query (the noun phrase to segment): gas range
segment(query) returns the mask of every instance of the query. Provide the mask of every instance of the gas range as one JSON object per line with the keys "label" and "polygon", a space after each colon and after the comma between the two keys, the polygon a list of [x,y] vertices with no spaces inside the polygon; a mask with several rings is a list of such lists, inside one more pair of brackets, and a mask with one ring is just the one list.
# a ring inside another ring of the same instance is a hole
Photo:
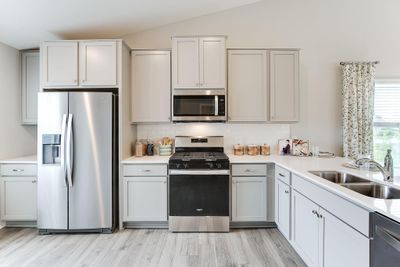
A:
{"label": "gas range", "polygon": [[170,158],[169,163],[169,230],[175,232],[225,232],[229,231],[229,176],[230,170],[228,157],[223,151],[223,137],[219,136],[207,137],[194,137],[176,136],[175,141],[176,153]]}

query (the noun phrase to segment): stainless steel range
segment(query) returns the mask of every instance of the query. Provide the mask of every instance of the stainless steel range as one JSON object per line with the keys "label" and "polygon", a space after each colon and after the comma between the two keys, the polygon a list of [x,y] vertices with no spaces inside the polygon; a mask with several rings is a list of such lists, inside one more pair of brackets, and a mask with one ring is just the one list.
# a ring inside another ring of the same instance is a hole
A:
{"label": "stainless steel range", "polygon": [[204,137],[198,137],[178,136],[175,141],[176,153],[169,159],[169,230],[175,232],[229,232],[229,159],[224,152],[222,136]]}

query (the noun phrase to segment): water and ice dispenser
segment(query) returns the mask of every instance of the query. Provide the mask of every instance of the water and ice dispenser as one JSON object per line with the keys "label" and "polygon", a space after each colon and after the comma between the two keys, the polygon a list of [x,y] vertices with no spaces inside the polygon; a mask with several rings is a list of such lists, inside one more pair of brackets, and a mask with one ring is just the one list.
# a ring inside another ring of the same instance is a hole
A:
{"label": "water and ice dispenser", "polygon": [[42,135],[43,155],[43,164],[60,164],[61,160],[61,135],[59,134],[44,134]]}

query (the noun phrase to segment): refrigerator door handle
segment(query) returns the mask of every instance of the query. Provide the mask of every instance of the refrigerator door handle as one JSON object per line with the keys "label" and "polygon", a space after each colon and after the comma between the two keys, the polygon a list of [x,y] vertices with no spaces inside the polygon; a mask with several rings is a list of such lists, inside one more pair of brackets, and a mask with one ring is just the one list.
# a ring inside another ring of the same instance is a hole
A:
{"label": "refrigerator door handle", "polygon": [[72,181],[73,161],[73,136],[72,127],[73,115],[69,113],[68,118],[67,126],[66,143],[66,152],[67,178],[68,186],[72,188]]}
{"label": "refrigerator door handle", "polygon": [[66,139],[67,123],[67,119],[68,115],[67,114],[63,114],[61,130],[61,149],[60,153],[61,161],[61,167],[63,168],[64,172],[65,186],[68,186],[67,175],[66,153],[66,143],[65,145]]}

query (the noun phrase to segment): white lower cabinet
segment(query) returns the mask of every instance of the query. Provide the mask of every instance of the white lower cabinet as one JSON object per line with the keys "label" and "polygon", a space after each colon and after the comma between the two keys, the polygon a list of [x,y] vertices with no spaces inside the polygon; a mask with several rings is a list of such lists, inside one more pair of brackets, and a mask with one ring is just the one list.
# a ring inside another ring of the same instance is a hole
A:
{"label": "white lower cabinet", "polygon": [[308,266],[321,266],[328,267],[341,266],[362,267],[369,266],[369,239],[330,213],[295,190],[293,190],[292,205],[292,238],[291,242],[293,246]]}
{"label": "white lower cabinet", "polygon": [[266,177],[237,177],[233,176],[232,179],[232,221],[240,222],[247,221],[245,222],[267,221],[267,205],[266,194],[267,190]]}
{"label": "white lower cabinet", "polygon": [[1,200],[1,220],[8,221],[35,221],[37,218],[37,193],[36,177],[28,177],[6,176],[1,178],[1,188],[0,192]]}
{"label": "white lower cabinet", "polygon": [[275,182],[275,218],[278,228],[285,237],[290,241],[290,210],[291,194],[291,190],[290,186],[278,179],[276,179]]}
{"label": "white lower cabinet", "polygon": [[295,248],[305,262],[309,266],[318,266],[319,244],[319,218],[317,217],[318,205],[317,205],[293,189],[292,206],[292,243]]}
{"label": "white lower cabinet", "polygon": [[167,221],[167,177],[124,177],[124,221]]}

